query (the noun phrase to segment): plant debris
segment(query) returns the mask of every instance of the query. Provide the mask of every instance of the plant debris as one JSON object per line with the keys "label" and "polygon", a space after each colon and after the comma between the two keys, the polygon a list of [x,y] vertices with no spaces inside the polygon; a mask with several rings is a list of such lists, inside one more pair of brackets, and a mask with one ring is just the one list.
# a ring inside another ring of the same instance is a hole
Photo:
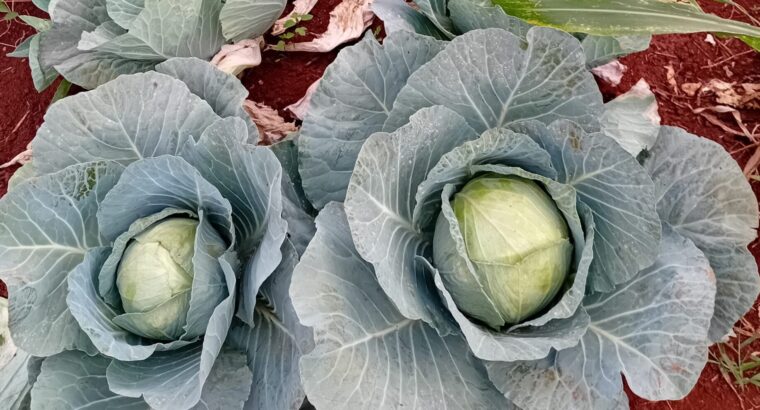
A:
{"label": "plant debris", "polygon": [[285,121],[276,110],[264,104],[255,102],[247,99],[243,104],[244,108],[258,128],[260,136],[260,145],[269,145],[281,141],[289,134],[298,130],[295,123]]}

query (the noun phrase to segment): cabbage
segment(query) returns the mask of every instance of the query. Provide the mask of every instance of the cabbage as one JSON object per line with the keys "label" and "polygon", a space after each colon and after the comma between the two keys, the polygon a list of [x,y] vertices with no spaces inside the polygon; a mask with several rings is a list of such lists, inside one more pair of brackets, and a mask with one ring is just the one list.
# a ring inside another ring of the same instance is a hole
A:
{"label": "cabbage", "polygon": [[[297,322],[288,292],[293,268],[312,232],[311,217],[302,208],[290,178],[272,149],[257,145],[258,133],[241,107],[247,93],[238,80],[199,59],[169,59],[150,72],[122,76],[94,90],[67,97],[52,105],[32,144],[34,159],[17,174],[9,191],[0,201],[0,277],[9,285],[10,331],[19,354],[0,373],[0,385],[11,385],[2,403],[27,403],[32,409],[102,407],[139,409],[246,408],[284,409],[305,399],[298,371],[299,358],[312,347],[312,332]],[[254,382],[265,377],[276,386]]]}
{"label": "cabbage", "polygon": [[13,56],[28,57],[35,86],[40,92],[52,84],[59,74],[72,83],[90,90],[121,75],[149,71],[166,60],[177,57],[193,57],[209,61],[226,42],[261,36],[271,27],[285,8],[286,1],[219,0],[58,0],[49,5],[45,2],[37,5],[50,14],[52,26],[32,36],[25,44],[26,49],[18,48]]}
{"label": "cabbage", "polygon": [[[472,29],[447,43],[402,29],[390,34],[380,46],[372,37],[344,50],[326,72],[311,101],[299,138],[299,168],[306,195],[319,210],[317,232],[294,272],[291,293],[299,321],[315,331],[315,349],[301,359],[304,388],[315,408],[376,408],[393,407],[564,409],[628,408],[622,376],[636,395],[651,400],[678,400],[690,392],[706,363],[709,344],[722,338],[754,302],[760,289],[757,267],[746,246],[756,237],[757,202],[739,166],[720,145],[678,129],[653,123],[653,94],[644,87],[605,105],[587,65],[587,55],[576,37],[552,29],[504,24],[516,34],[498,28]],[[431,21],[409,26],[442,32],[468,15],[454,13],[452,0],[448,16],[432,1],[419,8]],[[509,22],[474,6],[468,22]]]}
{"label": "cabbage", "polygon": [[[469,181],[454,197],[451,204],[458,225],[452,228],[441,213],[437,220],[433,243],[433,260],[439,268],[442,278],[459,308],[470,316],[480,320],[497,329],[506,324],[517,324],[537,313],[553,299],[563,284],[570,267],[573,249],[566,222],[551,198],[535,182],[512,176],[504,177],[497,174],[480,176]],[[458,229],[464,242],[466,258],[460,257],[454,237],[449,229]]]}

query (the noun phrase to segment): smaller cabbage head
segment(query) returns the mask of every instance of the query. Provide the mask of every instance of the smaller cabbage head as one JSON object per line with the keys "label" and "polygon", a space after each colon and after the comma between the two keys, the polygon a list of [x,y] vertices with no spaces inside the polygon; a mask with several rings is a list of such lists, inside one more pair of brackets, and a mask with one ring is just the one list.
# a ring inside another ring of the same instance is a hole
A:
{"label": "smaller cabbage head", "polygon": [[198,221],[190,218],[169,218],[151,226],[131,240],[124,253],[117,272],[117,286],[126,316],[131,316],[130,324],[135,333],[148,338],[162,340],[171,340],[181,337],[190,303],[190,297],[194,275],[193,265],[194,247]]}
{"label": "smaller cabbage head", "polygon": [[455,302],[462,311],[494,328],[498,328],[506,324],[516,324],[536,314],[549,304],[562,286],[571,264],[573,247],[570,241],[567,224],[551,197],[535,182],[518,177],[487,174],[469,181],[454,197],[451,204],[467,255],[462,255],[457,249],[456,237],[443,213],[439,214],[434,236],[434,259]]}

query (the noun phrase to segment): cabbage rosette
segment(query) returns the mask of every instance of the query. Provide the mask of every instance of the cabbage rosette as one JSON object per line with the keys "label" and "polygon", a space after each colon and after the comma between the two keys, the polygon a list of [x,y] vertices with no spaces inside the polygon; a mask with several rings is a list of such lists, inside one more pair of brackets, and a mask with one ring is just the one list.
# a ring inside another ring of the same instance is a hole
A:
{"label": "cabbage rosette", "polygon": [[[311,331],[298,323],[288,293],[292,271],[311,232],[309,216],[301,209],[291,181],[272,149],[255,145],[259,137],[241,106],[247,92],[236,79],[197,59],[172,59],[159,65],[156,72],[125,75],[94,90],[69,97],[51,106],[32,144],[35,158],[14,176],[9,193],[0,200],[0,277],[9,285],[9,332],[20,353],[42,359],[30,387],[15,390],[35,409],[92,407],[173,409],[206,408],[293,409],[305,400],[298,373],[298,357],[312,346]],[[4,369],[0,382],[20,379]],[[25,362],[13,368],[26,369]]]}
{"label": "cabbage rosette", "polygon": [[302,379],[310,402],[319,408],[417,408],[628,409],[622,376],[635,393],[649,400],[678,400],[690,391],[706,363],[708,344],[725,336],[758,295],[757,267],[746,247],[756,234],[758,205],[742,172],[723,147],[677,128],[660,126],[653,94],[641,89],[604,104],[579,41],[567,33],[535,27],[520,36],[498,28],[472,30],[447,42],[401,30],[388,36],[381,45],[372,36],[342,51],[322,77],[299,137],[300,171],[306,195],[320,211],[316,234],[295,270],[290,291],[300,322],[314,329],[315,349],[301,358]]}
{"label": "cabbage rosette", "polygon": [[38,33],[25,40],[10,56],[28,57],[33,80],[36,88],[41,91],[53,83],[59,74],[72,83],[91,90],[121,75],[149,71],[162,62],[175,57],[194,57],[209,61],[226,42],[258,37],[267,32],[285,8],[285,0],[260,1],[249,0],[35,0],[35,4],[50,15],[50,22]]}

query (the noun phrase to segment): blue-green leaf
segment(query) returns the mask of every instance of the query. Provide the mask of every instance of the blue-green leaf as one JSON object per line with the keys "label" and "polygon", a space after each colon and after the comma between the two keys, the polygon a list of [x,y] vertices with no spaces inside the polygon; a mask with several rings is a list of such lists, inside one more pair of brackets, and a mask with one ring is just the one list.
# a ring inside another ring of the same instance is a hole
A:
{"label": "blue-green leaf", "polygon": [[118,183],[108,193],[100,205],[97,215],[102,235],[112,241],[128,230],[133,221],[155,214],[169,208],[183,209],[193,212],[203,209],[212,224],[229,245],[234,241],[230,203],[215,186],[206,181],[196,168],[180,157],[166,155],[153,158],[147,158],[136,162],[127,167]]}
{"label": "blue-green leaf", "polygon": [[478,29],[495,28],[500,28],[508,31],[515,35],[527,43],[527,34],[532,26],[520,19],[508,15],[499,7],[492,4],[490,0],[479,1],[475,0],[450,0],[448,6],[454,26],[462,33]]}
{"label": "blue-green leaf", "polygon": [[467,124],[463,118],[447,108],[436,106],[421,110],[412,117],[410,123],[391,134],[379,133],[373,134],[362,147],[347,193],[345,205],[355,244],[360,255],[374,266],[378,282],[405,317],[416,320],[420,319],[431,324],[444,334],[448,332],[448,317],[437,296],[437,292],[427,272],[416,260],[416,256],[432,256],[431,233],[425,233],[413,225],[413,214],[416,189],[426,178],[429,171],[445,154],[466,141],[474,139],[478,136]]}
{"label": "blue-green leaf", "polygon": [[99,46],[97,50],[132,59],[160,61],[173,57],[195,57],[208,60],[224,45],[219,15],[222,5],[218,0],[145,0],[142,11],[127,25],[128,32],[117,37]]}
{"label": "blue-green leaf", "polygon": [[286,0],[227,0],[222,9],[219,17],[225,38],[234,42],[249,38],[253,38],[261,36],[269,30],[282,13],[286,4]]}
{"label": "blue-green leaf", "polygon": [[227,410],[242,409],[252,387],[253,380],[251,371],[246,364],[246,356],[240,352],[229,349],[223,349],[217,358],[203,388],[200,400],[192,409],[197,410],[211,410],[222,409]]}
{"label": "blue-green leaf", "polygon": [[40,61],[40,42],[42,37],[39,35],[34,35],[31,39],[28,52],[29,62],[33,82],[36,90],[40,92],[44,90],[52,84],[58,76],[57,70],[44,66]]}
{"label": "blue-green leaf", "polygon": [[625,150],[635,157],[639,155],[641,151],[651,149],[654,145],[660,130],[660,117],[658,113],[658,106],[655,96],[645,81],[641,80],[629,91],[619,96],[613,100],[605,104],[605,110],[600,119],[603,132],[615,140]]}
{"label": "blue-green leaf", "polygon": [[642,271],[629,282],[619,285],[610,293],[588,295],[583,304],[591,319],[589,330],[576,347],[556,352],[542,361],[492,362],[487,365],[490,378],[504,394],[521,408],[616,409],[627,408],[627,399],[623,391],[622,372],[634,394],[649,400],[677,400],[683,398],[694,386],[707,360],[707,333],[713,310],[715,279],[705,256],[688,240],[665,228],[659,256],[654,265]]}
{"label": "blue-green leaf", "polygon": [[711,323],[710,340],[717,341],[727,334],[738,319],[751,308],[760,290],[757,265],[745,247],[756,237],[758,204],[751,188],[738,165],[719,144],[690,134],[680,128],[662,127],[656,144],[644,164],[654,180],[657,200],[657,209],[661,218],[672,226],[675,231],[691,240],[706,254],[714,270],[717,281],[716,311]]}
{"label": "blue-green leaf", "polygon": [[45,359],[42,363],[41,372],[32,390],[31,410],[67,409],[103,408],[121,410],[147,410],[150,408],[142,399],[119,396],[110,390],[106,377],[106,370],[111,360],[101,356],[89,356],[82,352],[73,351],[61,353]]}
{"label": "blue-green leaf", "polygon": [[113,187],[121,172],[121,167],[112,163],[92,163],[70,167],[58,173],[37,178],[21,185],[6,195],[0,203],[0,213],[4,216],[0,226],[0,270],[3,280],[10,286],[11,327],[15,343],[29,353],[40,356],[48,356],[62,351],[77,348],[94,354],[93,347],[72,316],[66,304],[67,277],[72,270],[83,261],[86,251],[91,248],[100,246],[106,241],[99,233],[96,211],[108,191]]}
{"label": "blue-green leaf", "polygon": [[449,37],[443,33],[423,14],[402,0],[377,0],[372,3],[372,10],[383,22],[385,33],[390,34],[399,31],[408,31],[432,37],[441,40],[447,40]]}
{"label": "blue-green leaf", "polygon": [[455,184],[462,185],[470,178],[474,176],[471,168],[473,165],[490,164],[518,167],[530,172],[550,178],[556,178],[556,171],[553,167],[549,154],[529,137],[504,128],[496,128],[484,132],[479,138],[465,143],[444,154],[429,172],[424,181],[420,183],[415,196],[416,202],[413,213],[413,224],[420,230],[432,229],[432,225],[440,210],[441,200],[440,194],[446,184]]}
{"label": "blue-green leaf", "polygon": [[448,15],[447,4],[447,0],[415,0],[415,4],[419,7],[420,11],[443,33],[449,38],[455,37],[455,29],[453,24]]}
{"label": "blue-green leaf", "polygon": [[649,47],[651,40],[651,35],[611,36],[603,36],[589,35],[584,38],[581,43],[586,59],[587,67],[592,68],[603,65],[619,57],[636,52],[645,50]]}
{"label": "blue-green leaf", "polygon": [[39,372],[40,359],[34,357],[16,347],[11,338],[9,327],[8,299],[0,297],[0,402],[9,410],[21,410],[29,407],[30,393],[32,386]]}
{"label": "blue-green leaf", "polygon": [[205,131],[197,143],[190,142],[183,147],[181,155],[194,165],[204,178],[219,189],[222,196],[230,202],[237,243],[236,250],[241,260],[247,261],[241,284],[238,316],[248,324],[253,324],[253,312],[259,287],[272,273],[281,261],[280,247],[286,235],[287,223],[282,217],[282,194],[281,187],[282,169],[275,155],[269,149],[244,144],[240,134],[246,130],[244,122],[236,118],[227,118],[214,124]]}
{"label": "blue-green leaf", "polygon": [[601,133],[588,134],[577,124],[567,121],[558,121],[547,127],[535,120],[514,125],[513,130],[533,137],[549,154],[558,173],[558,181],[571,186],[577,191],[578,200],[588,206],[593,213],[595,226],[594,256],[588,281],[592,289],[599,291],[609,291],[617,284],[627,281],[642,269],[652,264],[656,258],[660,233],[660,219],[655,208],[654,186],[647,173],[634,158],[612,139]]}
{"label": "blue-green leaf", "polygon": [[108,15],[112,20],[120,26],[126,29],[130,27],[132,23],[138,16],[145,6],[145,0],[105,0]]}
{"label": "blue-green leaf", "polygon": [[411,73],[427,62],[442,49],[444,43],[428,37],[402,31],[388,35],[381,46],[373,36],[367,36],[355,46],[344,48],[326,71],[310,102],[310,108],[304,120],[299,139],[299,167],[305,193],[314,206],[319,209],[331,201],[343,201],[356,158],[363,143],[372,133],[380,131],[394,103],[395,98]]}
{"label": "blue-green leaf", "polygon": [[181,142],[192,137],[198,138],[203,130],[219,118],[207,104],[188,90],[184,83],[163,74],[153,72],[121,77],[95,90],[64,99],[50,107],[32,145],[35,154],[34,163],[40,173],[54,172],[69,165],[99,160],[111,160],[126,165],[141,158],[178,153]]}
{"label": "blue-green leaf", "polygon": [[185,83],[189,90],[211,106],[215,113],[222,118],[231,117],[239,117],[245,121],[248,129],[248,136],[246,143],[256,145],[259,139],[258,131],[250,116],[243,110],[243,102],[247,99],[249,92],[236,77],[220,70],[206,61],[196,58],[184,58],[176,57],[168,60],[156,66],[155,70],[160,73],[164,73]]}
{"label": "blue-green leaf", "polygon": [[29,52],[31,43],[38,34],[33,34],[35,35],[30,36],[25,39],[19,44],[16,47],[12,52],[6,54],[6,57],[21,58],[29,58]]}
{"label": "blue-green leaf", "polygon": [[313,349],[312,330],[300,324],[294,310],[289,293],[293,271],[298,261],[298,255],[293,245],[287,240],[282,246],[283,260],[277,271],[265,282],[261,290],[261,297],[254,311],[254,322],[252,327],[238,320],[234,321],[227,343],[241,351],[246,352],[248,365],[253,373],[253,384],[245,408],[254,410],[259,409],[298,409],[305,397],[301,382],[298,360]]}
{"label": "blue-green leaf", "polygon": [[546,28],[533,28],[527,33],[528,47],[516,36],[502,29],[473,30],[454,39],[427,64],[412,74],[397,98],[383,128],[384,131],[393,131],[409,121],[410,116],[424,107],[443,105],[463,116],[472,128],[479,132],[524,120],[538,120],[547,124],[558,119],[569,119],[577,122],[589,131],[598,128],[597,118],[602,111],[602,99],[597,84],[585,66],[585,59],[579,42],[569,34]]}
{"label": "blue-green leaf", "polygon": [[470,354],[465,341],[459,336],[451,335],[443,337],[425,323],[403,317],[376,281],[371,264],[362,260],[352,243],[346,217],[340,205],[332,203],[326,206],[317,218],[317,233],[294,273],[290,292],[298,316],[303,324],[315,328],[316,349],[301,359],[304,387],[310,402],[318,408],[347,409],[368,408],[470,408],[474,406],[491,409],[509,409],[513,408],[494,389],[486,377],[482,364]]}

